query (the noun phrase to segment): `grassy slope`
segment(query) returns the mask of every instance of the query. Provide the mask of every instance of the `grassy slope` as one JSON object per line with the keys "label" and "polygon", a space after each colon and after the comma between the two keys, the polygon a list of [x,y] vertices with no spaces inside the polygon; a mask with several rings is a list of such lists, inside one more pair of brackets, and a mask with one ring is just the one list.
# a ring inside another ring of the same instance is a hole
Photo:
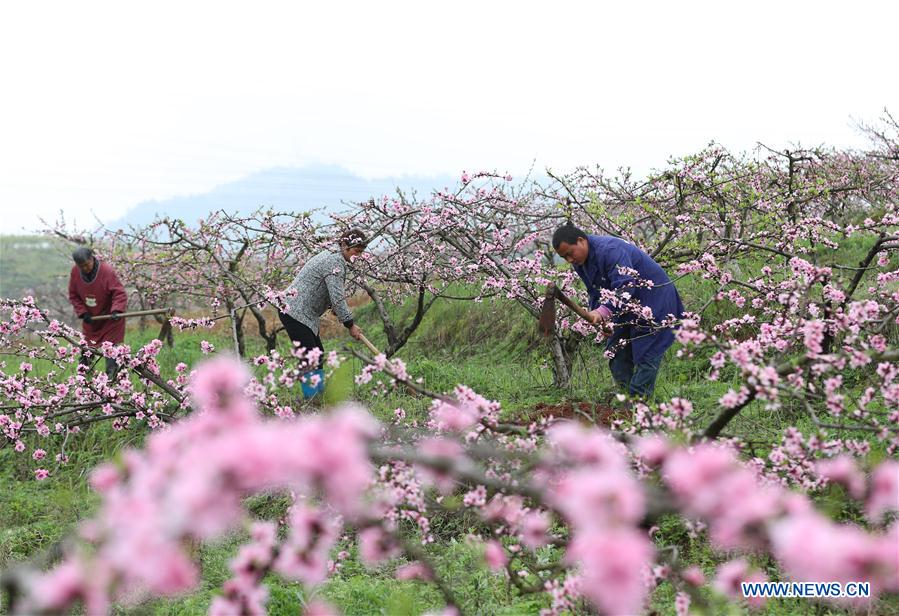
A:
{"label": "grassy slope", "polygon": [[[597,349],[584,349],[570,390],[558,391],[551,387],[551,374],[532,321],[524,317],[521,309],[508,304],[438,303],[426,317],[414,340],[398,354],[407,361],[410,373],[424,377],[429,388],[443,391],[463,382],[488,397],[501,401],[507,414],[527,416],[538,402],[556,403],[565,399],[611,400],[613,392],[611,380]],[[141,434],[113,432],[107,425],[94,429],[73,444],[71,464],[40,484],[30,479],[34,464],[8,449],[0,450],[0,477],[4,488],[0,493],[0,567],[33,554],[68,533],[76,522],[96,508],[97,500],[87,487],[84,479],[88,468],[130,444],[139,445]],[[469,611],[488,614],[533,614],[546,605],[543,598],[519,597],[503,579],[477,568],[478,552],[463,541],[466,533],[479,531],[476,519],[464,516],[457,518],[434,518],[435,531],[447,540],[429,548],[441,571],[458,584],[459,593]],[[331,601],[350,614],[414,614],[441,606],[441,597],[427,583],[394,581],[392,565],[370,572],[358,563],[351,540],[343,545],[351,554],[337,575],[312,592]],[[129,609],[121,608],[122,613],[189,614],[203,612],[229,573],[227,564],[242,539],[238,534],[199,551],[203,567],[203,587],[190,596],[170,601],[156,601]],[[703,379],[708,364],[701,358],[677,360],[669,353],[656,388],[660,399],[678,395],[694,400],[697,415],[711,418],[717,410],[716,400],[729,386],[727,377],[714,384]],[[713,552],[705,540],[691,540],[678,518],[664,519],[658,537],[660,544],[676,544],[686,562],[700,564],[708,576],[727,556]],[[788,409],[773,414],[754,403],[730,428],[752,440],[771,441],[791,418]],[[397,406],[402,406],[410,416],[424,418],[429,402],[398,394],[370,399],[367,391],[348,384],[355,397],[368,402],[373,414],[388,420]],[[272,578],[269,608],[271,614],[294,614],[307,598],[300,586]],[[161,351],[160,362],[165,374],[180,360],[192,365],[201,358],[198,334],[177,334],[175,349]],[[247,500],[251,512],[258,517],[275,520],[284,512],[285,500],[277,495],[262,495]],[[683,281],[679,284],[689,309],[710,292],[707,282]],[[812,604],[798,601],[771,601],[765,612],[779,614],[812,613]],[[377,346],[384,344],[370,306],[358,311],[358,319]],[[656,590],[654,606],[660,613],[673,613],[673,588],[665,582]],[[152,332],[129,332],[128,342],[135,346],[151,338]],[[222,350],[230,346],[227,337],[206,335]],[[899,613],[894,602],[880,606],[881,613]],[[755,563],[777,575],[771,563],[761,559]],[[326,347],[334,348],[346,340],[326,340]],[[254,339],[251,343],[252,352],[262,352]],[[712,315],[716,320],[732,316],[723,313]],[[832,613],[824,607],[814,613]]]}
{"label": "grassy slope", "polygon": [[43,236],[0,235],[0,297],[18,297],[24,289],[34,288],[52,281],[63,280],[57,284],[63,288],[72,264],[67,254],[71,247],[60,239]]}

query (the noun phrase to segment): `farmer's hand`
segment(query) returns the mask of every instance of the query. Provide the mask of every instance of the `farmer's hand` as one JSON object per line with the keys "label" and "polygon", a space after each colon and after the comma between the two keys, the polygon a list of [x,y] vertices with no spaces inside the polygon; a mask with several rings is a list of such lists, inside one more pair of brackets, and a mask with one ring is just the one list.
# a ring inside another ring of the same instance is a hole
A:
{"label": "farmer's hand", "polygon": [[349,330],[350,335],[357,340],[361,340],[363,333],[361,329],[358,325],[354,324]]}
{"label": "farmer's hand", "polygon": [[112,311],[111,314],[111,319],[115,321],[119,320],[121,318],[120,315],[120,311]]}
{"label": "farmer's hand", "polygon": [[81,314],[80,317],[85,323],[92,323],[92,318],[90,314],[86,312],[86,313]]}
{"label": "farmer's hand", "polygon": [[599,309],[588,312],[589,320],[590,324],[597,324],[601,323],[605,321],[605,314]]}
{"label": "farmer's hand", "polygon": [[599,306],[598,308],[588,313],[590,317],[590,322],[593,324],[602,324],[607,323],[610,319],[611,315],[611,311],[607,307],[603,306]]}

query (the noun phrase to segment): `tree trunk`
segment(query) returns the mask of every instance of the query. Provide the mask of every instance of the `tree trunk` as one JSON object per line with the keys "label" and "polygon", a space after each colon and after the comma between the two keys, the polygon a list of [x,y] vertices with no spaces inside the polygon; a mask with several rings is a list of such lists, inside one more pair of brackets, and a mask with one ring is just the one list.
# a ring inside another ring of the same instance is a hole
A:
{"label": "tree trunk", "polygon": [[405,345],[421,323],[424,315],[437,298],[433,296],[429,301],[425,302],[426,289],[423,285],[419,287],[415,313],[413,317],[400,332],[389,313],[386,305],[377,290],[368,284],[362,283],[362,287],[372,300],[382,321],[383,328],[388,340],[387,348],[384,350],[385,356],[389,359]]}
{"label": "tree trunk", "polygon": [[234,326],[235,328],[235,333],[238,349],[238,354],[241,359],[246,357],[245,339],[242,326],[243,322],[243,315],[238,315],[235,320]]}
{"label": "tree trunk", "polygon": [[[142,315],[139,319],[139,331],[144,332],[147,327],[147,315]],[[147,308],[142,294],[138,293],[138,298],[141,311],[142,310],[146,310]]]}
{"label": "tree trunk", "polygon": [[276,349],[277,335],[277,320],[272,326],[272,331],[268,332],[267,323],[264,313],[256,305],[248,307],[257,322],[260,337],[264,339],[266,343],[266,349],[269,353]]}
{"label": "tree trunk", "polygon": [[245,340],[242,325],[245,314],[245,308],[243,313],[234,310],[235,306],[231,300],[226,300],[225,304],[230,316],[232,323],[232,332],[233,342],[237,348],[236,349],[239,357],[243,359],[246,355]]}
{"label": "tree trunk", "polygon": [[551,343],[551,353],[553,360],[553,383],[556,388],[566,388],[570,385],[572,363],[570,355],[566,352],[561,340],[558,336],[553,336]]}

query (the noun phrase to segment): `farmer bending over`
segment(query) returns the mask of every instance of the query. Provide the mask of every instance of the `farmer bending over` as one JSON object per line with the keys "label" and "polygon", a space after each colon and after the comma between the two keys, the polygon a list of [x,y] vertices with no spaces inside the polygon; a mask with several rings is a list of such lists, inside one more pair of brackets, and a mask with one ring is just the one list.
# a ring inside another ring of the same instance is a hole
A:
{"label": "farmer bending over", "polygon": [[[88,345],[93,349],[108,341],[116,345],[124,343],[125,323],[118,315],[127,310],[127,294],[115,271],[110,264],[100,261],[89,247],[80,247],[71,254],[75,265],[70,272],[69,291],[69,300],[82,323],[82,329]],[[105,361],[105,372],[110,379],[114,379],[118,372],[119,366],[114,359],[107,357]],[[107,314],[113,315],[110,320],[93,321],[93,317]],[[89,361],[90,352],[82,354],[81,363],[86,365]]]}
{"label": "farmer bending over", "polygon": [[327,249],[307,260],[287,290],[296,289],[296,295],[286,301],[288,310],[278,313],[291,341],[299,343],[307,352],[315,348],[322,352],[316,366],[309,366],[310,370],[319,370],[319,384],[322,377],[320,370],[323,363],[323,347],[319,334],[320,318],[328,308],[332,309],[338,318],[354,338],[359,339],[363,333],[354,320],[346,301],[345,291],[346,263],[363,252],[367,244],[366,234],[358,229],[351,229],[339,238],[336,249]]}
{"label": "farmer bending over", "polygon": [[[570,223],[558,228],[553,234],[553,247],[559,255],[572,265],[588,289],[591,323],[611,322],[613,329],[606,348],[615,353],[609,364],[614,380],[631,395],[647,398],[652,394],[663,354],[673,343],[675,338],[671,327],[659,328],[658,323],[670,317],[682,318],[683,306],[676,288],[662,268],[646,253],[621,239],[609,236],[588,235]],[[614,291],[620,299],[624,292],[630,293],[630,299],[651,310],[652,320],[645,314],[635,314],[630,307],[617,305],[613,302],[600,303],[600,289]],[[652,281],[648,287],[643,281]]]}

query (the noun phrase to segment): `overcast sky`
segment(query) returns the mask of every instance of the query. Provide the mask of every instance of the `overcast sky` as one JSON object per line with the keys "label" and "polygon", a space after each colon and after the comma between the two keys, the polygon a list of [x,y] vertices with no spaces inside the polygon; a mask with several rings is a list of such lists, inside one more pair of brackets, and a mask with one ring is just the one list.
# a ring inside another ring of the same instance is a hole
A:
{"label": "overcast sky", "polygon": [[115,2],[4,2],[0,9],[0,231],[10,233],[38,226],[37,216],[54,218],[60,209],[80,222],[115,218],[143,200],[206,192],[215,186],[270,167],[334,162],[364,176],[452,173],[485,168],[521,174],[533,164],[562,171],[578,164],[629,165],[641,170],[663,165],[668,156],[690,153],[714,139],[735,150],[751,148],[757,140],[773,145],[862,145],[852,121],[877,119],[885,106],[899,113],[896,40],[897,2],[584,2],[293,2]]}

